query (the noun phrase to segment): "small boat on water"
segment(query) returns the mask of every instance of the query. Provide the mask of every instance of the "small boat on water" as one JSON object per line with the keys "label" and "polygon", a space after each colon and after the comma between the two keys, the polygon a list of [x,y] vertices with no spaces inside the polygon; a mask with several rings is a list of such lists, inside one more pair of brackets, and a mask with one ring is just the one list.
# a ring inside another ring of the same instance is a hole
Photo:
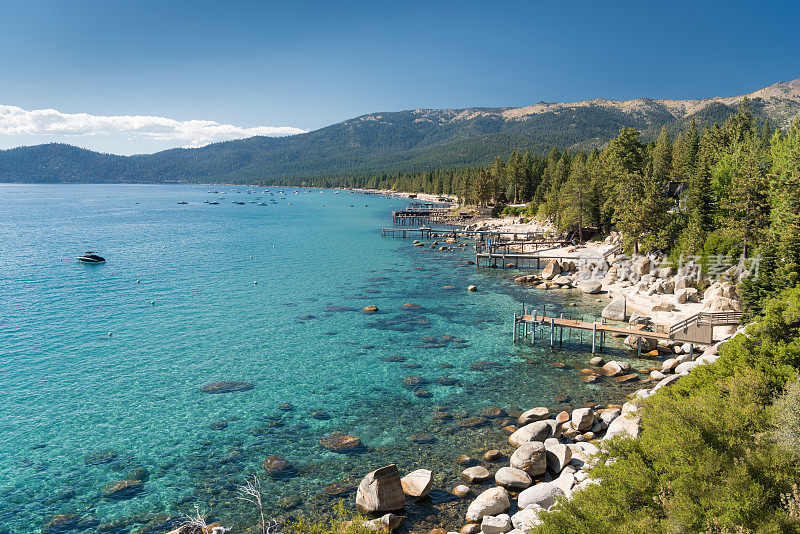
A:
{"label": "small boat on water", "polygon": [[178,201],[177,204],[184,205],[184,204],[188,204],[188,202],[186,201]]}
{"label": "small boat on water", "polygon": [[239,205],[243,205],[246,203],[242,201],[232,201],[232,203]]}
{"label": "small boat on water", "polygon": [[78,257],[77,260],[83,263],[104,263],[106,260],[92,251],[86,251],[83,255]]}
{"label": "small boat on water", "polygon": [[215,201],[211,201],[207,203],[210,205],[219,205],[219,202]]}

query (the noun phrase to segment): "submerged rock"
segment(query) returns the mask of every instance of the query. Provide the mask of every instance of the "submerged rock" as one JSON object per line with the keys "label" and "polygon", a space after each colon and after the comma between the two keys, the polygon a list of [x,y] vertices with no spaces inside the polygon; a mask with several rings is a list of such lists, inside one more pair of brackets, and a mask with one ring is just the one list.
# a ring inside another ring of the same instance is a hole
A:
{"label": "submerged rock", "polygon": [[143,490],[143,482],[139,480],[127,479],[109,483],[103,490],[103,495],[107,498],[117,500],[132,498]]}
{"label": "submerged rock", "polygon": [[432,434],[421,433],[417,434],[413,434],[408,438],[412,443],[423,444],[435,443],[438,439]]}
{"label": "submerged rock", "polygon": [[408,376],[410,377],[405,377],[402,381],[406,387],[413,388],[427,384],[429,382],[425,378],[418,376]]}
{"label": "submerged rock", "polygon": [[478,416],[474,417],[469,417],[464,419],[458,420],[456,424],[460,427],[470,429],[474,428],[478,428],[488,424],[488,419],[482,416]]}
{"label": "submerged rock", "polygon": [[76,531],[80,525],[79,517],[75,514],[60,514],[53,517],[42,529],[42,534],[52,534]]}
{"label": "submerged rock", "polygon": [[482,482],[491,479],[491,474],[488,469],[482,466],[474,466],[463,470],[461,475],[464,480],[470,483],[477,482]]}
{"label": "submerged rock", "polygon": [[323,487],[323,493],[330,497],[341,497],[346,495],[356,490],[356,485],[346,481],[336,481],[328,484]]}
{"label": "submerged rock", "polygon": [[474,361],[470,366],[470,370],[475,370],[482,371],[498,367],[501,365],[498,362],[482,360]]}
{"label": "submerged rock", "polygon": [[341,453],[351,452],[359,449],[362,445],[360,438],[342,433],[335,433],[319,439],[319,444],[323,447],[331,451]]}
{"label": "submerged rock", "polygon": [[262,467],[271,478],[278,479],[290,478],[296,474],[294,467],[289,461],[284,458],[273,455],[269,455],[262,464]]}
{"label": "submerged rock", "polygon": [[466,497],[471,493],[471,489],[465,485],[458,485],[450,492],[457,497],[462,498]]}
{"label": "submerged rock", "polygon": [[215,421],[209,424],[208,428],[212,430],[223,430],[227,428],[229,423],[223,420],[219,420],[221,421]]}
{"label": "submerged rock", "polygon": [[252,390],[255,386],[252,382],[242,381],[220,381],[207,384],[200,388],[201,392],[209,394],[217,394],[247,391]]}
{"label": "submerged rock", "polygon": [[88,466],[91,465],[99,465],[112,462],[118,458],[118,452],[112,449],[105,449],[89,453],[84,459],[84,464]]}
{"label": "submerged rock", "polygon": [[320,409],[316,410],[311,413],[311,417],[318,420],[326,420],[330,419],[330,415],[324,410],[323,409]]}

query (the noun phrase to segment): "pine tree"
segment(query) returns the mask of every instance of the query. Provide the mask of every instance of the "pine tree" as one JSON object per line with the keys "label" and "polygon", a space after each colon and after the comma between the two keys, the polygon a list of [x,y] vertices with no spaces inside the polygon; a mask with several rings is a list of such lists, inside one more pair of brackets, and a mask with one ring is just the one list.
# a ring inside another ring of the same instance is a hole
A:
{"label": "pine tree", "polygon": [[526,150],[522,160],[522,164],[525,176],[521,195],[524,202],[532,200],[533,196],[534,196],[537,183],[535,183],[534,178],[535,172],[533,159],[531,156],[530,151]]}
{"label": "pine tree", "polygon": [[773,169],[770,179],[771,226],[770,232],[782,264],[780,276],[782,287],[790,287],[796,284],[800,278],[800,119],[795,119],[786,134],[775,132],[771,144],[771,153]]}
{"label": "pine tree", "polygon": [[713,190],[712,175],[710,165],[707,159],[703,158],[691,182],[688,198],[688,214],[689,222],[686,237],[689,241],[689,248],[688,252],[695,253],[702,251],[706,237],[713,230],[715,207],[715,196]]}
{"label": "pine tree", "polygon": [[475,200],[478,205],[488,205],[491,200],[492,200],[494,193],[493,189],[496,182],[491,175],[491,172],[481,168],[477,173],[475,185]]}
{"label": "pine tree", "polygon": [[508,177],[510,196],[515,204],[519,202],[520,194],[524,184],[525,178],[525,170],[522,157],[518,151],[514,151],[509,159],[506,171]]}
{"label": "pine tree", "polygon": [[639,254],[641,245],[647,243],[648,239],[659,235],[665,226],[669,203],[658,180],[652,176],[633,174],[628,174],[618,187],[618,206],[614,213],[614,221],[628,245],[632,245],[634,253]]}
{"label": "pine tree", "polygon": [[757,236],[761,234],[769,219],[769,205],[767,195],[766,164],[763,151],[757,138],[751,135],[736,148],[734,155],[735,166],[731,183],[721,203],[725,214],[723,221],[726,232],[730,238],[742,243],[742,255],[747,256]]}
{"label": "pine tree", "polygon": [[673,143],[672,152],[673,159],[672,164],[672,178],[676,181],[686,181],[688,176],[680,166],[680,154],[682,153],[683,149],[684,140],[682,131],[678,133]]}
{"label": "pine tree", "polygon": [[674,152],[674,166],[676,173],[680,180],[688,181],[695,169],[697,161],[699,146],[699,136],[694,118],[692,118],[689,129],[684,136],[681,136],[681,141],[680,151]]}
{"label": "pine tree", "polygon": [[496,156],[490,170],[490,179],[491,199],[497,202],[500,197],[500,192],[505,190],[506,174],[506,168],[505,164],[500,156]]}
{"label": "pine tree", "polygon": [[672,173],[672,142],[665,126],[663,126],[653,148],[652,171],[654,177],[661,182],[666,182],[668,178]]}
{"label": "pine tree", "polygon": [[583,229],[592,213],[592,200],[586,158],[586,154],[579,154],[572,159],[569,177],[561,188],[560,197],[561,215],[560,228],[565,229],[577,228],[580,241],[584,241]]}
{"label": "pine tree", "polygon": [[556,179],[556,168],[561,156],[559,150],[555,147],[553,147],[550,152],[546,161],[542,174],[541,179],[536,189],[533,202],[538,209],[543,204],[552,184]]}
{"label": "pine tree", "polygon": [[638,140],[639,132],[633,128],[620,128],[620,134],[607,144],[597,161],[596,170],[602,176],[597,179],[604,184],[605,189],[604,193],[605,201],[602,209],[604,219],[610,222],[614,220],[621,188],[625,186],[630,176],[644,176],[644,147]]}

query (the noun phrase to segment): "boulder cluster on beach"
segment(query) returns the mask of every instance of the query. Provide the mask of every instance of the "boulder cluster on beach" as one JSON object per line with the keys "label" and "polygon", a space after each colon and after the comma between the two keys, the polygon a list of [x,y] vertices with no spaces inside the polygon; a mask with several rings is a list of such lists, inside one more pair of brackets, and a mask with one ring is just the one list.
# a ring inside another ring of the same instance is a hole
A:
{"label": "boulder cluster on beach", "polygon": [[[489,462],[507,460],[508,464],[493,472],[466,456],[459,457],[458,462],[466,466],[461,475],[464,482],[449,491],[458,498],[466,498],[473,494],[473,486],[494,480],[495,486],[480,492],[472,501],[467,510],[462,533],[522,533],[538,523],[537,513],[552,506],[557,500],[593,483],[586,470],[596,463],[595,455],[599,452],[599,447],[590,441],[601,435],[638,434],[638,421],[633,404],[621,406],[579,408],[569,412],[564,411],[553,416],[547,407],[536,407],[522,413],[514,425],[507,427],[508,441],[515,451],[506,457],[499,449],[487,450],[482,458]],[[362,512],[379,516],[369,521],[372,526],[390,530],[398,528],[404,519],[400,512],[406,505],[406,498],[423,499],[433,488],[433,473],[421,468],[402,477],[396,465],[389,465],[367,474],[359,486],[355,503]]]}
{"label": "boulder cluster on beach", "polygon": [[[750,273],[741,265],[729,266],[717,274],[719,279],[713,282],[704,275],[701,266],[691,260],[675,267],[666,257],[657,254],[628,256],[624,254],[613,254],[614,250],[609,248],[607,257],[580,256],[581,246],[574,246],[565,252],[578,254],[575,258],[557,260],[553,259],[538,273],[519,276],[514,279],[516,283],[532,285],[541,290],[577,288],[588,294],[596,294],[604,291],[636,300],[636,296],[649,297],[641,300],[650,306],[649,312],[671,312],[681,305],[695,303],[702,304],[702,311],[741,311],[742,307],[737,297],[734,284]],[[624,307],[618,303],[604,314],[605,318],[623,321],[627,319]],[[619,234],[612,233],[604,245],[615,247],[619,241]]]}

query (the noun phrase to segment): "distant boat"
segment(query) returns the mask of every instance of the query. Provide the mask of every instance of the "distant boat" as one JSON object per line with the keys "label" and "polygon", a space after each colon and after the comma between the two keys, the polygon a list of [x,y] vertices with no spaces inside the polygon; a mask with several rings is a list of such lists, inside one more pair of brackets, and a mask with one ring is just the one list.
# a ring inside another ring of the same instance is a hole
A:
{"label": "distant boat", "polygon": [[265,206],[268,204],[264,202],[259,202],[258,205],[261,206]]}
{"label": "distant boat", "polygon": [[211,201],[207,203],[210,205],[219,205],[219,202],[215,201]]}
{"label": "distant boat", "polygon": [[242,201],[232,201],[232,203],[239,205],[243,205],[246,204]]}
{"label": "distant boat", "polygon": [[84,263],[104,263],[106,260],[92,251],[86,251],[83,255],[78,257],[77,260]]}
{"label": "distant boat", "polygon": [[188,204],[188,202],[186,201],[178,201],[177,204]]}

